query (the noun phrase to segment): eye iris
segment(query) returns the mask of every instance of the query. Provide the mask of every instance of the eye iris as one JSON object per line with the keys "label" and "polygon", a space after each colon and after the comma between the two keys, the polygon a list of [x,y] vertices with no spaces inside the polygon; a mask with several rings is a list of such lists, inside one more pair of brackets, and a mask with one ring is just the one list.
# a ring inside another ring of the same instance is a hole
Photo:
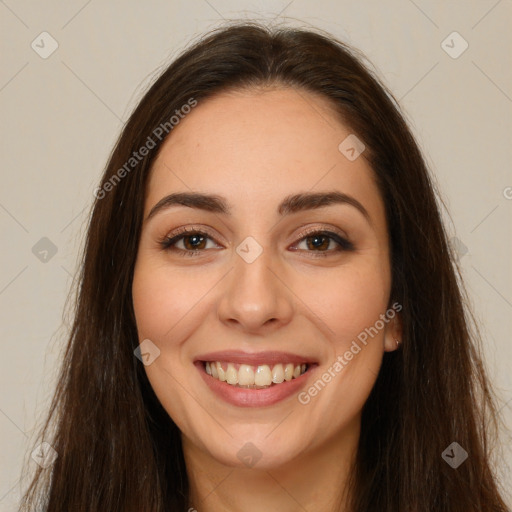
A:
{"label": "eye iris", "polygon": [[[184,237],[184,244],[187,249],[202,249],[205,247],[200,247],[196,244],[200,243],[198,244],[204,243],[205,239],[205,237],[201,235],[197,234],[193,234],[195,235],[189,235]],[[192,239],[192,244],[190,247],[188,241]]]}
{"label": "eye iris", "polygon": [[[313,240],[313,246],[312,248],[317,249],[327,249],[329,244],[329,238],[323,235],[314,235],[307,237],[308,243],[308,248],[311,248],[308,240]],[[323,242],[319,242],[319,241],[323,239]]]}

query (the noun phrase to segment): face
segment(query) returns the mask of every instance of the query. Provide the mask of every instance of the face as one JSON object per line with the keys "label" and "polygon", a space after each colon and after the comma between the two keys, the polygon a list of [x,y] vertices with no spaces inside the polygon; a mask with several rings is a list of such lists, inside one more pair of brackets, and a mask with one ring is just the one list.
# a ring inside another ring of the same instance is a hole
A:
{"label": "face", "polygon": [[144,211],[144,219],[133,282],[133,301],[139,338],[155,357],[144,369],[159,400],[182,432],[184,448],[226,465],[241,466],[259,458],[258,467],[273,468],[336,443],[359,428],[360,412],[376,380],[384,351],[396,349],[395,338],[399,337],[399,317],[390,300],[391,281],[388,238],[384,207],[369,164],[350,147],[350,129],[341,124],[325,100],[306,92],[284,89],[224,93],[198,104],[173,130],[154,163],[149,179]]}

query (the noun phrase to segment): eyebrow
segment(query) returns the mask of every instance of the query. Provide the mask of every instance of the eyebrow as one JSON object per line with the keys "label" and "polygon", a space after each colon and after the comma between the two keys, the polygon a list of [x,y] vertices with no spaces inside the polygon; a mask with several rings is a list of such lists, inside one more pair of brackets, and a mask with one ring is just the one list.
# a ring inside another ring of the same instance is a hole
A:
{"label": "eyebrow", "polygon": [[[357,209],[366,219],[370,225],[372,224],[370,216],[368,212],[361,203],[352,196],[336,191],[325,191],[327,192],[304,193],[299,193],[285,197],[283,201],[278,205],[277,213],[281,216],[292,214],[297,212],[316,209],[336,204],[350,205]],[[207,194],[196,192],[182,192],[180,193],[173,193],[162,198],[151,210],[146,219],[146,222],[158,213],[178,205],[194,208],[218,214],[231,215],[232,207],[225,198],[214,194]]]}

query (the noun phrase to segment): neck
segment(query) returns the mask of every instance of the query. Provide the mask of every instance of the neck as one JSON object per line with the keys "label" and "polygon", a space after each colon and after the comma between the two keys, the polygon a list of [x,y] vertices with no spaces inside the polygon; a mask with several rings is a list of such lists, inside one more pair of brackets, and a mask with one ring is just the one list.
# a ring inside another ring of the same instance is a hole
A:
{"label": "neck", "polygon": [[348,512],[347,481],[353,467],[359,438],[360,426],[359,422],[347,428],[333,439],[314,449],[302,451],[299,456],[278,467],[265,469],[232,467],[224,465],[199,449],[183,436],[183,447],[189,481],[191,510],[203,512],[259,512],[263,510],[279,510],[279,512],[295,512],[299,510],[317,510],[337,512]]}

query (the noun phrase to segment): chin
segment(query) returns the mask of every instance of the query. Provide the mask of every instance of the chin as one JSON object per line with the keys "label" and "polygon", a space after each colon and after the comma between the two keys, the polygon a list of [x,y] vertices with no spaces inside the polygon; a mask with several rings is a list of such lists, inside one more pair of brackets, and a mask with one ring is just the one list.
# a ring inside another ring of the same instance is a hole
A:
{"label": "chin", "polygon": [[251,429],[244,429],[244,436],[233,432],[233,438],[229,443],[221,445],[213,445],[210,439],[206,442],[206,448],[212,457],[223,465],[236,468],[269,470],[278,468],[289,463],[304,451],[304,444],[293,438],[272,438],[271,429],[262,429],[260,425],[251,425]]}

